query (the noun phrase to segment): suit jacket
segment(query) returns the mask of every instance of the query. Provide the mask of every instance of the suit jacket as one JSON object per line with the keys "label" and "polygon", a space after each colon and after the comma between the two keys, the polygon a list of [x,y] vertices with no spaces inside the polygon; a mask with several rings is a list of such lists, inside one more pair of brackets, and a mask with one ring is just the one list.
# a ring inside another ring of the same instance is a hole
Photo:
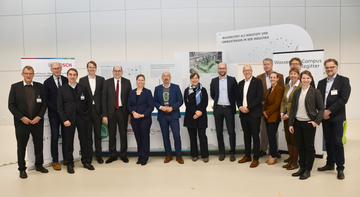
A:
{"label": "suit jacket", "polygon": [[[249,115],[253,118],[258,118],[263,116],[262,108],[262,104],[261,104],[263,97],[263,89],[262,82],[259,78],[252,77],[252,78],[249,85],[248,91],[246,96],[247,102],[247,107],[249,111]],[[238,85],[238,96],[236,101],[237,103],[238,108],[240,108],[243,104],[244,95],[243,90],[244,92],[245,79],[241,81],[240,81]],[[240,118],[244,115],[240,110],[240,115],[239,113]]]}
{"label": "suit jacket", "polygon": [[[33,102],[35,103],[35,109],[34,107],[33,117],[29,117],[29,113],[28,108],[26,95],[25,90],[23,83],[23,80],[19,82],[14,84],[12,84],[9,95],[8,103],[8,107],[11,113],[13,114],[14,118],[14,123],[15,127],[28,126],[23,123],[20,119],[24,117],[24,116],[30,119],[32,119],[37,116],[38,116],[42,119],[35,125],[43,126],[44,115],[46,110],[46,96],[45,92],[44,87],[41,83],[33,82],[33,85],[35,94],[35,98]],[[41,102],[38,102],[37,98],[41,98]]]}
{"label": "suit jacket", "polygon": [[[102,100],[102,116],[107,118],[110,119],[113,117],[115,111],[116,99],[116,92],[114,82],[114,77],[107,79],[104,83],[103,87]],[[127,103],[130,91],[132,90],[130,81],[127,79],[122,77],[120,78],[121,82],[121,95],[122,109],[125,115],[129,113],[127,109]]]}
{"label": "suit jacket", "polygon": [[280,113],[282,113],[287,116],[290,117],[291,102],[292,102],[294,92],[302,87],[302,83],[300,82],[298,86],[293,89],[289,96],[289,99],[287,99],[287,96],[286,96],[290,88],[290,84],[288,82],[285,88],[285,90],[281,103],[280,109]]}
{"label": "suit jacket", "polygon": [[[258,78],[262,81],[263,87],[263,101],[265,101],[266,92],[267,92],[266,78],[266,74],[264,73],[261,74],[256,77]],[[279,77],[278,85],[284,90],[285,88],[283,76],[282,74],[278,73]]]}
{"label": "suit jacket", "polygon": [[[87,89],[84,85],[78,83],[77,86],[77,94],[75,98],[74,100],[74,98],[70,88],[73,88],[68,84],[63,84],[59,89],[57,100],[57,106],[59,111],[59,115],[62,122],[63,123],[68,120],[73,124],[75,123],[76,119],[76,114],[80,114],[78,115],[86,122],[89,118],[91,113],[91,109],[92,107],[90,95]],[[81,96],[85,96],[84,100],[81,99]]]}
{"label": "suit jacket", "polygon": [[[184,102],[186,107],[184,119],[184,125],[185,127],[194,128],[207,128],[208,126],[207,113],[206,107],[207,109],[208,103],[208,95],[206,89],[202,86],[201,92],[202,96],[199,104],[197,106],[196,103],[196,97],[195,92],[189,95],[189,87],[185,89],[184,94]],[[196,110],[202,111],[202,115],[198,118],[197,119],[193,119],[194,114],[195,115]]]}
{"label": "suit jacket", "polygon": [[[323,117],[324,111],[324,104],[320,91],[310,86],[305,98],[305,104],[306,112],[308,116],[311,120],[315,122],[319,125],[321,122]],[[291,110],[288,124],[289,126],[293,126],[294,124],[298,108],[298,104],[299,98],[302,90],[301,88],[297,90],[294,93],[291,106]]]}
{"label": "suit jacket", "polygon": [[[154,100],[151,92],[149,89],[143,88],[142,92],[139,96],[137,103],[136,100],[136,89],[132,90],[129,95],[129,98],[127,104],[127,108],[130,114],[134,111],[140,114],[144,114],[144,118],[151,118],[151,114],[154,109]],[[130,120],[134,120],[135,119],[132,115]]]}
{"label": "suit jacket", "polygon": [[[233,114],[237,113],[236,112],[236,106],[235,104],[238,93],[237,82],[235,78],[230,76],[227,76],[227,85],[228,97],[230,104],[231,109]],[[213,78],[210,84],[210,95],[214,102],[213,110],[215,111],[216,110],[219,97],[219,77],[214,77],[216,78]]]}
{"label": "suit jacket", "polygon": [[270,93],[271,87],[267,90],[265,98],[265,102],[263,106],[263,111],[265,111],[268,116],[267,122],[276,122],[279,120],[280,116],[280,106],[281,102],[284,92],[282,88],[277,84],[274,88],[274,89],[271,93],[268,98],[268,102],[266,102],[266,96]]}
{"label": "suit jacket", "polygon": [[89,81],[88,75],[81,78],[80,77],[79,83],[85,85],[90,95],[91,101],[92,104],[94,100],[95,110],[96,112],[100,117],[102,113],[102,99],[103,85],[105,80],[103,77],[96,75],[95,79],[96,81],[96,85],[94,95],[92,95],[92,93]]}
{"label": "suit jacket", "polygon": [[[59,117],[57,106],[57,99],[58,89],[56,85],[52,74],[49,78],[44,81],[44,85],[47,101],[48,113],[48,117],[51,119],[58,119]],[[62,76],[61,77],[62,85],[67,84],[68,84],[68,80],[66,77]]]}
{"label": "suit jacket", "polygon": [[[175,108],[170,112],[171,116],[175,119],[179,119],[180,117],[180,111],[179,109],[183,103],[183,99],[181,93],[181,91],[178,85],[172,83],[170,84],[169,101],[169,106]],[[158,115],[157,120],[161,120],[163,116],[166,113],[161,110],[160,111],[160,106],[162,106],[164,105],[163,94],[163,85],[160,85],[155,87],[154,96],[154,104],[158,111]]]}
{"label": "suit jacket", "polygon": [[[335,95],[331,95],[331,91],[328,95],[325,109],[327,109],[331,111],[330,117],[329,121],[342,121],[346,120],[346,116],[345,105],[347,102],[349,98],[351,90],[351,87],[348,78],[337,74],[331,88],[331,90],[337,90],[337,94]],[[323,98],[325,98],[325,94],[327,81],[327,78],[326,78],[318,82],[318,88]]]}
{"label": "suit jacket", "polygon": [[[287,78],[286,76],[285,83],[286,84],[288,84],[290,80],[289,75]],[[315,86],[314,79],[313,79],[310,84],[312,87],[317,88]]]}

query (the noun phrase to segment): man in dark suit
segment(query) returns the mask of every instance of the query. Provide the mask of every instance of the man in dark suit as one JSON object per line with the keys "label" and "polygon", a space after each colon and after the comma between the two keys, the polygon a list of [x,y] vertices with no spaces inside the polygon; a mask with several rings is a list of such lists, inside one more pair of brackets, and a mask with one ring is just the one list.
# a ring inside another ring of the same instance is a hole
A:
{"label": "man in dark suit", "polygon": [[[61,136],[62,139],[62,147],[63,161],[66,165],[65,150],[65,136],[64,127],[61,121],[58,113],[57,104],[57,99],[58,89],[64,84],[68,84],[68,79],[61,75],[62,67],[58,62],[52,62],[50,71],[54,74],[44,81],[45,92],[47,100],[48,114],[50,124],[51,134],[51,153],[53,160],[53,166],[54,170],[61,170],[61,166],[59,165],[58,146],[59,137]],[[60,134],[59,129],[61,124],[61,135]]]}
{"label": "man in dark suit", "polygon": [[73,149],[75,129],[76,127],[78,131],[78,137],[80,142],[81,156],[81,161],[85,168],[89,170],[94,170],[94,167],[90,163],[89,155],[87,151],[87,141],[86,134],[87,122],[91,114],[91,99],[87,89],[85,86],[76,82],[78,75],[77,69],[71,68],[67,71],[67,76],[69,80],[69,84],[64,84],[59,89],[57,101],[57,105],[59,112],[59,116],[65,127],[64,129],[67,134],[66,136],[65,151],[66,156],[67,160],[67,169],[68,173],[72,174],[74,173],[73,164]]}
{"label": "man in dark suit", "polygon": [[324,100],[325,109],[322,122],[324,136],[327,154],[327,161],[325,166],[318,168],[318,171],[334,170],[334,164],[336,163],[337,168],[335,169],[338,171],[337,178],[341,180],[345,178],[344,173],[344,165],[345,161],[344,156],[344,150],[342,141],[343,133],[343,123],[346,119],[346,115],[345,106],[349,98],[351,90],[350,84],[348,78],[337,74],[338,68],[338,62],[334,59],[329,59],[324,62],[326,73],[328,77],[318,82],[318,88],[323,96]]}
{"label": "man in dark suit", "polygon": [[239,82],[238,86],[238,90],[239,95],[237,99],[237,104],[240,112],[239,116],[242,127],[244,133],[245,155],[238,163],[244,163],[252,160],[251,155],[251,137],[253,140],[253,153],[254,155],[253,160],[250,166],[252,168],[257,167],[259,164],[260,138],[259,138],[261,118],[263,114],[262,109],[261,103],[263,98],[263,89],[261,80],[252,76],[253,71],[251,66],[245,65],[243,68],[243,72],[245,79]]}
{"label": "man in dark suit", "polygon": [[98,164],[102,164],[104,162],[101,156],[102,149],[101,144],[102,138],[101,138],[102,116],[101,118],[102,110],[101,108],[102,104],[101,100],[102,94],[102,90],[104,81],[105,81],[103,77],[95,75],[97,69],[97,65],[94,61],[90,61],[87,65],[88,75],[81,78],[79,83],[85,85],[87,89],[90,94],[92,105],[91,115],[88,121],[87,126],[87,138],[88,150],[90,161],[92,161],[93,149],[93,136],[92,134],[94,129],[95,148],[95,152]]}
{"label": "man in dark suit", "polygon": [[219,76],[212,79],[210,86],[210,93],[211,97],[214,101],[213,112],[215,120],[215,124],[217,136],[219,152],[220,153],[219,160],[222,161],[225,159],[225,148],[223,136],[223,122],[225,117],[226,125],[228,130],[230,145],[230,161],[232,162],[236,160],[235,154],[236,152],[236,140],[235,127],[234,116],[236,112],[236,107],[235,103],[237,96],[237,83],[235,78],[227,75],[227,67],[226,63],[222,62],[218,66],[218,70]]}
{"label": "man in dark suit", "polygon": [[[266,93],[267,91],[271,86],[269,75],[273,72],[273,60],[270,58],[265,58],[263,61],[263,67],[265,72],[257,76],[262,82],[263,88],[263,99],[262,104],[264,104],[265,100]],[[261,119],[260,144],[260,150],[259,157],[266,155],[268,144],[268,138],[266,124],[264,120],[265,119]],[[283,88],[283,91],[285,89],[284,78],[283,80],[283,75],[279,73],[277,73],[279,78],[278,85]],[[277,143],[278,145],[278,131],[276,134]],[[278,158],[282,158],[279,152],[278,153]]]}
{"label": "man in dark suit", "polygon": [[[290,70],[293,68],[297,68],[299,72],[300,73],[301,73],[302,63],[301,59],[297,57],[292,58],[289,62]],[[286,84],[288,84],[290,80],[289,75],[287,78],[286,76],[285,83]],[[315,84],[314,79],[312,80],[310,85],[315,88]]]}
{"label": "man in dark suit", "polygon": [[121,66],[114,66],[112,71],[114,78],[107,79],[104,83],[103,89],[102,100],[102,107],[103,123],[108,125],[109,133],[109,144],[110,158],[106,160],[106,163],[110,163],[117,160],[116,139],[116,133],[117,129],[116,124],[119,128],[120,140],[120,156],[121,160],[125,163],[130,162],[126,156],[127,146],[127,124],[130,119],[130,115],[127,109],[127,103],[130,91],[132,90],[130,81],[126,78],[122,77],[123,71]]}
{"label": "man in dark suit", "polygon": [[25,158],[26,148],[30,134],[32,135],[34,144],[35,160],[36,171],[39,171],[46,174],[49,171],[43,167],[43,136],[44,116],[46,109],[46,97],[43,85],[32,81],[34,76],[34,69],[30,66],[25,66],[22,71],[22,75],[24,80],[12,85],[10,90],[8,104],[8,108],[13,115],[17,142],[17,157],[20,174],[20,178],[27,178]]}
{"label": "man in dark suit", "polygon": [[160,125],[163,137],[163,141],[166,154],[166,159],[165,157],[164,163],[168,163],[172,160],[171,151],[170,141],[169,136],[169,125],[172,131],[175,144],[176,157],[176,161],[180,164],[184,163],[183,159],[181,155],[181,147],[180,126],[179,121],[180,115],[180,111],[179,109],[183,103],[181,91],[178,85],[170,83],[171,79],[171,75],[168,71],[164,71],[162,75],[163,84],[155,87],[154,96],[154,104],[158,111],[158,115],[157,119]]}

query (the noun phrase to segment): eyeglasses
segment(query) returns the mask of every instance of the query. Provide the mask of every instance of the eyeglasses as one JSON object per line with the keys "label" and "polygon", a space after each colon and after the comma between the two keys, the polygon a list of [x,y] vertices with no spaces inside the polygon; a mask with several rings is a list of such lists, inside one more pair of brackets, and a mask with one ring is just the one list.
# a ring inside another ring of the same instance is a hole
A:
{"label": "eyeglasses", "polygon": [[289,65],[300,65],[300,63],[292,63]]}
{"label": "eyeglasses", "polygon": [[252,70],[243,70],[243,72],[252,72]]}
{"label": "eyeglasses", "polygon": [[325,67],[326,70],[332,69],[336,68],[336,66],[333,66],[329,67]]}
{"label": "eyeglasses", "polygon": [[113,72],[117,73],[118,72],[122,72],[122,70],[113,70]]}
{"label": "eyeglasses", "polygon": [[218,68],[218,70],[225,70],[227,68]]}
{"label": "eyeglasses", "polygon": [[55,67],[57,68],[52,68],[52,70],[60,70],[62,68],[60,67]]}
{"label": "eyeglasses", "polygon": [[23,73],[23,75],[29,75],[30,76],[35,74],[33,73]]}

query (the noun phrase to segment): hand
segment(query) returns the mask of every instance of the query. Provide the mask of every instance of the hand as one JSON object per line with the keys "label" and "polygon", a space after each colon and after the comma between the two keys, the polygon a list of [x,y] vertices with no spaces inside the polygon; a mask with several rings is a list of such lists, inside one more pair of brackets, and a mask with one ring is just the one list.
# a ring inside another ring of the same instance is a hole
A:
{"label": "hand", "polygon": [[173,110],[173,108],[172,107],[168,107],[167,112],[167,113],[171,113]]}
{"label": "hand", "polygon": [[196,116],[197,114],[197,118],[198,117],[202,116],[203,113],[200,111],[198,109],[195,113]]}
{"label": "hand", "polygon": [[139,113],[135,112],[132,113],[134,114],[132,114],[135,119],[137,119],[141,118],[141,115]]}
{"label": "hand", "polygon": [[282,120],[287,120],[289,118],[284,114],[282,114],[281,117]]}
{"label": "hand", "polygon": [[64,126],[67,127],[71,126],[71,122],[68,120],[64,122]]}
{"label": "hand", "polygon": [[294,134],[294,130],[293,126],[289,126],[289,129],[290,133]]}
{"label": "hand", "polygon": [[267,116],[266,111],[263,111],[263,113],[266,119],[268,119],[268,114]]}
{"label": "hand", "polygon": [[23,123],[27,125],[31,123],[31,120],[28,118],[24,116],[21,120]]}
{"label": "hand", "polygon": [[196,114],[193,116],[193,120],[194,118],[195,120],[199,118],[198,117]]}
{"label": "hand", "polygon": [[37,124],[40,120],[41,119],[37,116],[29,123],[32,124]]}
{"label": "hand", "polygon": [[102,118],[103,124],[108,125],[108,118],[106,117],[104,117]]}
{"label": "hand", "polygon": [[162,106],[161,109],[163,112],[168,113],[169,113],[168,110],[169,107],[167,106]]}
{"label": "hand", "polygon": [[322,116],[330,116],[331,112],[327,109],[328,110],[324,110],[324,115]]}
{"label": "hand", "polygon": [[311,123],[313,126],[314,127],[315,127],[319,125],[313,121],[310,121],[307,123]]}
{"label": "hand", "polygon": [[243,106],[238,109],[243,113],[248,113],[249,111],[247,107],[243,107]]}

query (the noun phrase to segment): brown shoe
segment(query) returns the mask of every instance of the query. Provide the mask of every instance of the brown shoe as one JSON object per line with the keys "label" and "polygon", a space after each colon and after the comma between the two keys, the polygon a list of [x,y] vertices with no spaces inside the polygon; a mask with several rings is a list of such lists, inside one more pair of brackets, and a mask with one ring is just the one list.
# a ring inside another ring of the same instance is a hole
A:
{"label": "brown shoe", "polygon": [[60,167],[59,162],[54,162],[53,165],[54,170],[61,170],[61,165]]}
{"label": "brown shoe", "polygon": [[257,160],[253,160],[250,166],[250,168],[254,168],[258,166],[259,165],[259,161]]}
{"label": "brown shoe", "polygon": [[176,161],[180,164],[184,164],[184,162],[182,158],[183,157],[176,157]]}
{"label": "brown shoe", "polygon": [[[67,165],[67,161],[65,159],[63,162],[63,165]],[[74,167],[75,167],[74,163],[73,166]]]}
{"label": "brown shoe", "polygon": [[277,159],[276,157],[274,158],[270,156],[270,157],[267,163],[269,165],[274,165],[276,163]]}
{"label": "brown shoe", "polygon": [[244,156],[240,161],[239,159],[238,163],[244,163],[250,161],[252,161],[252,158],[247,156]]}
{"label": "brown shoe", "polygon": [[165,157],[164,163],[168,163],[173,159],[172,156],[166,156],[166,159]]}

